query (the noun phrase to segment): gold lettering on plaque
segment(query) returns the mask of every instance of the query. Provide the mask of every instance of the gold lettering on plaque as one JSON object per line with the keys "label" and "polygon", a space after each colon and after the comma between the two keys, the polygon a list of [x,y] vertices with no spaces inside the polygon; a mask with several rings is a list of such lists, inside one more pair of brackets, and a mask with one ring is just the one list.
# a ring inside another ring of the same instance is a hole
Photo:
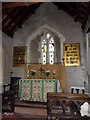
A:
{"label": "gold lettering on plaque", "polygon": [[80,44],[78,43],[73,43],[71,44],[64,44],[64,65],[67,66],[80,66]]}

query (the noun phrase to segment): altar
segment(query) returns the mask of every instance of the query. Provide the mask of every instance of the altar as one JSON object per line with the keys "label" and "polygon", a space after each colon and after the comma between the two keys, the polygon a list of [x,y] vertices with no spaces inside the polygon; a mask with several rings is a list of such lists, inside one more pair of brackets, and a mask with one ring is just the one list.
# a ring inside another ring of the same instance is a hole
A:
{"label": "altar", "polygon": [[[31,101],[37,101],[46,102],[47,100],[47,92],[58,92],[67,93],[67,83],[66,78],[65,67],[63,65],[59,64],[54,64],[52,65],[48,64],[44,65],[40,64],[30,64],[29,63],[27,71],[26,69],[25,72],[26,70],[26,75],[25,79],[21,79],[19,82],[19,94],[20,100]],[[49,72],[49,74],[47,77],[46,72]]]}
{"label": "altar", "polygon": [[19,82],[19,94],[20,100],[31,101],[48,102],[47,101],[47,92],[56,92],[57,90],[56,89],[57,83],[55,79],[20,79]]}
{"label": "altar", "polygon": [[67,86],[66,73],[65,66],[61,64],[54,64],[52,65],[48,64],[42,65],[44,64],[28,64],[26,68],[25,69],[25,78],[30,79],[32,79],[31,75],[30,77],[30,72],[31,70],[35,70],[36,72],[35,77],[34,75],[34,79],[41,79],[45,80],[46,78],[45,73],[44,75],[44,71],[50,70],[48,71],[50,71],[50,75],[49,75],[48,79],[52,80],[55,79],[57,81],[59,81],[60,86],[58,90],[59,91],[64,92],[62,93],[67,93]]}

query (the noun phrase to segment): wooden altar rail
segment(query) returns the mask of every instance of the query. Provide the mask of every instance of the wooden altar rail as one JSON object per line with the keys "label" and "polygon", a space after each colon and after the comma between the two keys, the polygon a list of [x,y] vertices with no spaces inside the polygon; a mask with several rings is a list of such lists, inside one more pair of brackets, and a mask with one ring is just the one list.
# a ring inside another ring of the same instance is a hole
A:
{"label": "wooden altar rail", "polygon": [[[81,117],[80,109],[81,105],[82,105],[86,102],[88,102],[90,106],[90,97],[89,99],[88,95],[84,94],[66,94],[62,93],[64,94],[58,93],[49,93],[48,91],[47,96],[47,118],[51,120],[54,119],[56,120],[57,118],[58,120],[63,118],[67,118],[71,119],[76,118],[76,119]],[[59,109],[58,113],[54,111],[55,106],[58,106],[59,108]]]}
{"label": "wooden altar rail", "polygon": [[[49,79],[54,79],[54,76],[56,80],[59,80],[60,84],[60,89],[63,93],[67,93],[67,84],[66,75],[65,66],[61,64],[54,64],[52,65],[48,64],[44,65],[40,64],[29,64],[28,66],[28,70],[30,73],[30,70],[34,69],[32,70],[36,70],[36,73],[34,78],[36,79],[40,79],[42,76],[42,79],[45,79],[45,74],[44,76],[43,72],[41,77],[40,70],[42,67],[42,70],[49,70],[50,72]],[[55,72],[55,75],[52,74]],[[30,76],[29,77],[30,79]]]}

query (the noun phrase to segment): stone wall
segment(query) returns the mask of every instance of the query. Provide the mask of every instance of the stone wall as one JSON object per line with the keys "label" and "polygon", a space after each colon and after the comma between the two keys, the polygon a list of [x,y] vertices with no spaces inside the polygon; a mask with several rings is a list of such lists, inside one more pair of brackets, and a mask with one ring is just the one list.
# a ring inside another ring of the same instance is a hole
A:
{"label": "stone wall", "polygon": [[[24,23],[23,27],[16,32],[13,39],[13,46],[28,45],[28,41],[30,41],[34,39],[37,34],[38,34],[41,27],[46,26],[47,26],[55,32],[52,33],[57,33],[57,37],[61,38],[60,39],[61,40],[63,36],[63,41],[65,38],[65,43],[80,43],[80,48],[81,66],[79,67],[66,67],[66,73],[68,88],[68,93],[70,90],[70,86],[74,86],[72,85],[79,86],[83,86],[83,81],[85,77],[84,72],[85,72],[82,68],[82,67],[84,64],[84,55],[83,38],[83,34],[81,29],[81,25],[77,22],[76,24],[73,19],[73,18],[68,15],[68,14],[61,10],[61,11],[57,9],[57,7],[52,3],[43,3],[37,10],[35,14],[34,14]],[[12,68],[13,72],[13,76],[19,76],[24,77],[24,68],[14,67]],[[61,59],[63,56],[62,55],[61,53]],[[62,50],[63,52],[63,48],[62,46]],[[61,34],[61,37],[60,36]]]}
{"label": "stone wall", "polygon": [[90,61],[90,33],[88,33],[88,44],[89,42],[88,47],[88,70],[90,76],[90,63],[89,65]]}
{"label": "stone wall", "polygon": [[12,46],[13,40],[5,34],[3,32],[2,37],[2,76],[3,76],[2,80],[3,84],[8,84],[10,81],[10,74],[11,76],[10,72],[12,68],[12,56],[13,58],[12,53]]}
{"label": "stone wall", "polygon": [[[0,30],[0,94],[2,91],[2,82],[3,84],[2,78],[3,80],[2,71],[2,34]],[[1,104],[0,103],[0,105],[1,105]]]}
{"label": "stone wall", "polygon": [[88,92],[90,95],[90,33],[88,33],[88,57],[87,55],[88,61]]}

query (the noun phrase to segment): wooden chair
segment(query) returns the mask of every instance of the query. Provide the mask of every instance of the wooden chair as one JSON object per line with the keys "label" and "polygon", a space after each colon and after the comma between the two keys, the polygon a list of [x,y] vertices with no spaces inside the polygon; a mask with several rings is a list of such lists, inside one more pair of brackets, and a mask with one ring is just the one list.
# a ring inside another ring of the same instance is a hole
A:
{"label": "wooden chair", "polygon": [[[13,91],[15,95],[15,98],[18,98],[19,85],[19,79],[21,79],[21,77],[11,77],[10,82],[11,83],[3,86],[4,90],[4,93],[8,92]],[[8,88],[9,86],[9,90],[7,92],[6,88]]]}
{"label": "wooden chair", "polygon": [[15,101],[15,97],[14,92],[8,92],[6,93],[2,93],[2,113],[6,113],[4,112],[10,113],[14,113],[14,109]]}

